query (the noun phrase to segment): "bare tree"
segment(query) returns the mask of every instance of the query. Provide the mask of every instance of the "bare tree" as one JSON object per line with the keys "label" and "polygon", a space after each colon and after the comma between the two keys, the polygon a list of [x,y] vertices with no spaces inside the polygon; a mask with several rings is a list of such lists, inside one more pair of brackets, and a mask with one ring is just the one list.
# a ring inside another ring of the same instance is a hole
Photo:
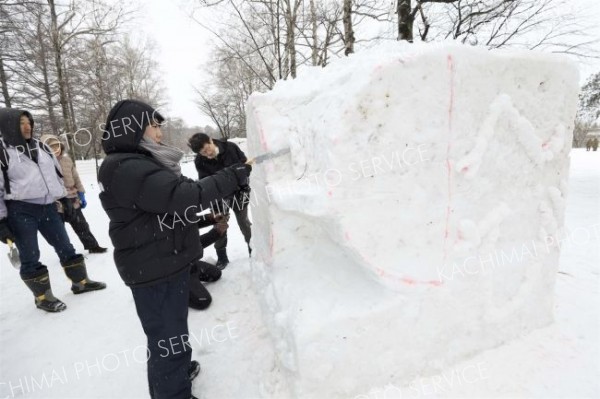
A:
{"label": "bare tree", "polygon": [[[59,123],[54,110],[57,100],[54,89],[55,75],[51,52],[51,45],[47,34],[49,22],[43,4],[29,4],[25,6],[16,7],[10,18],[5,21],[10,31],[10,39],[5,42],[9,47],[4,65],[5,74],[10,74],[11,80],[12,95],[9,95],[10,105],[16,104],[27,108],[33,111],[42,111],[48,116],[52,133],[58,133]],[[5,79],[6,91],[8,95],[8,79]]]}
{"label": "bare tree", "polygon": [[76,124],[69,105],[67,76],[66,76],[64,56],[71,41],[82,36],[92,36],[113,34],[120,23],[125,13],[121,7],[116,5],[110,6],[99,1],[88,3],[76,3],[82,6],[77,6],[73,1],[67,5],[57,4],[55,0],[47,0],[51,22],[51,28],[50,33],[57,76],[57,81],[60,103],[62,111],[65,132],[75,132]]}
{"label": "bare tree", "polygon": [[[5,105],[21,107],[36,113],[37,132],[51,132],[61,135],[65,133],[73,156],[77,158],[98,155],[100,150],[101,125],[109,109],[115,101],[125,98],[135,98],[163,106],[162,85],[156,62],[151,59],[150,43],[134,44],[126,37],[119,33],[119,28],[124,26],[132,12],[117,5],[110,5],[102,0],[84,0],[76,2],[63,0],[38,0],[11,3],[9,8],[6,2],[0,3],[0,39],[0,80]],[[77,132],[78,141],[75,146],[72,139]],[[90,132],[91,137],[88,141],[85,133]]]}
{"label": "bare tree", "polygon": [[78,145],[78,149],[82,149],[82,156],[87,158],[93,154],[97,156],[100,152],[102,132],[101,128],[109,110],[115,102],[127,98],[138,99],[159,107],[165,105],[163,84],[158,71],[158,66],[152,58],[149,49],[154,45],[149,41],[145,41],[134,47],[129,37],[110,38],[96,36],[78,42],[79,57],[73,59],[73,70],[85,73],[71,73],[76,82],[73,86],[79,88],[75,94],[76,104],[74,108],[78,113],[78,123],[86,128],[81,132],[90,135],[84,146]]}
{"label": "bare tree", "polygon": [[200,99],[197,102],[198,107],[214,122],[222,138],[227,139],[232,137],[232,127],[234,123],[235,112],[228,100],[216,94],[211,96],[202,94],[198,90],[197,93]]}
{"label": "bare tree", "polygon": [[[215,58],[209,69],[214,71],[212,83],[199,89],[202,94],[199,98],[199,108],[214,121],[223,136],[245,135],[245,102],[248,95],[255,91],[271,90],[276,81],[296,77],[298,68],[306,66],[325,66],[329,61],[330,57],[344,52],[346,38],[342,29],[342,7],[337,1],[331,0],[223,0],[219,1],[200,1],[201,5],[210,7],[219,14],[217,27],[208,26],[203,20],[192,14],[193,18],[206,29],[213,33],[218,42],[215,51]],[[353,45],[353,35],[348,34],[350,49]]]}
{"label": "bare tree", "polygon": [[463,43],[484,45],[490,48],[517,47],[567,53],[582,57],[595,57],[599,56],[590,46],[598,41],[588,33],[592,21],[585,23],[585,12],[582,10],[572,11],[568,1],[562,0],[396,0],[398,40],[414,41],[415,26],[421,40],[453,39]]}
{"label": "bare tree", "polygon": [[343,0],[343,20],[344,28],[345,36],[344,34],[345,50],[345,55],[347,56],[352,53],[354,53],[354,44],[355,40],[354,33],[354,28],[352,22],[352,0]]}

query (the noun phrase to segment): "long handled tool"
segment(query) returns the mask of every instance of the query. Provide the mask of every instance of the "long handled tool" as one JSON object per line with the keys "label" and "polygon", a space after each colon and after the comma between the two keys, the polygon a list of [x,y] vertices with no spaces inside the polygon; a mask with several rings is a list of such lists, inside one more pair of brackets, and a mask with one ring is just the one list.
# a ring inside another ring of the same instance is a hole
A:
{"label": "long handled tool", "polygon": [[12,241],[9,239],[7,242],[9,249],[8,257],[12,265],[17,269],[19,269],[21,265],[20,260],[19,254],[18,250]]}
{"label": "long handled tool", "polygon": [[263,154],[260,155],[247,161],[247,164],[253,165],[255,164],[259,164],[268,160],[270,160],[281,156],[290,153],[290,148],[285,148],[275,152],[271,152]]}

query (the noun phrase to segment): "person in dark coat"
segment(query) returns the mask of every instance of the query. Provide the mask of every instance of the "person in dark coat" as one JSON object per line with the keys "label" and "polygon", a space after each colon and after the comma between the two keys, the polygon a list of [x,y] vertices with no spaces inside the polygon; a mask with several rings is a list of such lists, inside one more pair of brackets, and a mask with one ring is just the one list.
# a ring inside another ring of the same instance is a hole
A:
{"label": "person in dark coat", "polygon": [[20,261],[20,275],[25,284],[33,293],[36,307],[48,312],[59,312],[66,309],[66,305],[53,295],[47,267],[40,262],[40,251],[38,243],[38,231],[54,249],[67,276],[72,282],[71,289],[74,295],[106,288],[106,283],[93,281],[88,277],[84,257],[76,252],[68,236],[61,218],[58,213],[55,202],[66,195],[58,162],[48,147],[33,137],[34,120],[30,112],[14,109],[0,108],[0,164],[2,171],[0,178],[0,241],[5,243],[14,242],[18,248]]}
{"label": "person in dark coat", "polygon": [[[198,259],[192,265],[190,271],[190,284],[189,307],[198,310],[204,310],[209,307],[212,302],[212,298],[208,290],[204,287],[204,283],[210,283],[218,281],[221,277],[222,273],[220,269],[209,263]],[[228,216],[209,214],[201,217],[198,223],[198,228],[214,226],[211,230],[206,233],[201,235],[200,240],[202,247],[206,248],[219,240],[225,233],[228,227]]]}
{"label": "person in dark coat", "polygon": [[[179,163],[184,153],[178,149],[161,144],[160,124],[164,122],[162,115],[149,105],[135,100],[123,100],[114,105],[107,118],[102,145],[107,155],[99,170],[100,200],[110,220],[109,234],[114,247],[114,261],[122,280],[131,289],[137,312],[148,341],[148,379],[150,396],[155,399],[191,398],[191,376],[199,367],[198,362],[192,362],[187,323],[191,265],[202,256],[197,223],[194,219],[196,212],[210,207],[210,201],[217,201],[232,194],[248,183],[249,167],[242,164],[233,165],[206,179],[195,181],[182,176]],[[171,342],[180,342],[174,349]]]}
{"label": "person in dark coat", "polygon": [[[224,168],[237,163],[247,163],[247,157],[235,143],[213,139],[203,133],[196,133],[189,139],[188,144],[192,151],[197,154],[195,158],[195,166],[200,179],[213,175]],[[248,208],[250,192],[250,187],[246,186],[237,192],[218,205],[216,212],[227,214],[230,208],[233,210],[239,227],[248,246],[249,253],[251,251],[250,245],[251,233],[251,223],[248,217]],[[227,245],[227,233],[215,243],[215,249],[218,257],[217,266],[222,269],[229,263],[226,247]]]}

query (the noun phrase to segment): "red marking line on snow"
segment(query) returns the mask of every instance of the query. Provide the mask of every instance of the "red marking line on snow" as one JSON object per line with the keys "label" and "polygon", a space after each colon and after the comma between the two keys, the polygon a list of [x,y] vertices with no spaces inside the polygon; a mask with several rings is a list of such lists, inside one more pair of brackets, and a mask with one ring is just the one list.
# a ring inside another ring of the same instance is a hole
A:
{"label": "red marking line on snow", "polygon": [[[445,283],[441,281],[436,280],[424,281],[418,281],[409,277],[400,277],[388,272],[380,267],[375,265],[369,261],[367,257],[362,254],[358,249],[354,248],[354,249],[362,259],[362,261],[366,264],[380,277],[384,279],[393,281],[396,283],[400,283],[408,285],[431,285],[435,287],[438,287]],[[344,233],[344,237],[346,241],[350,241],[350,233],[346,231]]]}
{"label": "red marking line on snow", "polygon": [[454,82],[455,74],[454,62],[452,56],[449,54],[447,58],[447,65],[450,75],[450,88],[448,114],[448,140],[446,158],[446,165],[448,177],[447,181],[448,189],[448,204],[446,210],[444,237],[443,260],[445,264],[447,258],[448,252],[447,246],[449,234],[449,221],[450,217],[452,200],[452,165],[450,159],[450,154],[452,146],[453,134],[453,127],[452,122],[453,116],[454,100],[455,92],[454,93],[455,80]]}
{"label": "red marking line on snow", "polygon": [[[374,265],[368,261],[366,257],[362,254],[355,248],[354,248],[359,257],[363,259],[361,260],[367,265],[381,278],[408,285],[426,285],[439,286],[444,285],[442,281],[435,280],[427,281],[418,281],[408,277],[400,277],[388,272],[382,268]],[[346,241],[350,241],[351,239],[349,231],[345,231],[344,234]]]}
{"label": "red marking line on snow", "polygon": [[376,274],[382,277],[396,282],[401,283],[412,286],[419,285],[429,285],[437,287],[444,285],[443,281],[436,280],[422,281],[418,281],[408,277],[402,277],[394,275],[388,272],[381,268],[377,267],[375,270]]}
{"label": "red marking line on snow", "polygon": [[271,260],[273,259],[274,247],[274,233],[273,235],[272,225],[271,227],[269,239],[269,255]]}
{"label": "red marking line on snow", "polygon": [[259,139],[261,146],[262,149],[266,152],[268,152],[268,147],[266,137],[265,139],[264,129],[262,125],[258,116],[258,111],[255,110],[253,113],[259,132]]}

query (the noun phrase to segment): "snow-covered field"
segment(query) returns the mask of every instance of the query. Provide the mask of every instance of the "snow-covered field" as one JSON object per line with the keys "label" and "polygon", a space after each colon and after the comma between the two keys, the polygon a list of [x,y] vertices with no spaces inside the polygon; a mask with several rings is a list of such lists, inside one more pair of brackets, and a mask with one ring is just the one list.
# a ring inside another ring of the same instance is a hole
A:
{"label": "snow-covered field", "polygon": [[[409,384],[400,385],[390,374],[389,384],[358,395],[354,399],[377,398],[435,397],[506,398],[525,397],[548,398],[600,398],[600,275],[600,153],[576,149],[571,152],[571,172],[566,217],[568,235],[563,243],[556,292],[554,324],[482,353],[437,375],[416,375]],[[0,398],[147,398],[145,366],[145,338],[138,320],[130,291],[121,281],[113,264],[111,254],[86,256],[90,277],[109,283],[106,290],[75,297],[70,291],[70,286],[52,249],[40,238],[43,263],[48,265],[55,294],[67,303],[68,309],[61,314],[47,314],[35,308],[33,299],[4,254],[0,254]],[[283,373],[276,367],[275,352],[260,313],[259,296],[253,288],[249,261],[243,239],[234,222],[230,232],[229,250],[231,262],[220,281],[208,286],[215,300],[206,312],[190,310],[189,323],[194,356],[204,368],[192,389],[199,398],[281,398],[289,395]],[[108,220],[100,205],[93,163],[79,161],[78,166],[88,192],[88,208],[84,211],[100,244],[109,246]],[[185,175],[196,177],[192,162],[183,167]],[[76,249],[84,250],[69,226],[68,230]],[[212,247],[205,252],[208,257],[215,257]],[[352,372],[352,364],[339,366],[346,367]],[[172,342],[176,351],[178,342]]]}

